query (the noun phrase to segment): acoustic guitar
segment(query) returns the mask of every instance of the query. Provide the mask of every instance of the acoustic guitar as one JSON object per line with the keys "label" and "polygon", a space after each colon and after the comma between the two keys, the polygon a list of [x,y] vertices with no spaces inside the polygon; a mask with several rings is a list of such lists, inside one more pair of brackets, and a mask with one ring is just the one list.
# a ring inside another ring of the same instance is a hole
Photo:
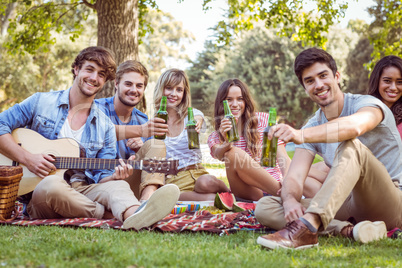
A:
{"label": "acoustic guitar", "polygon": [[[33,154],[48,154],[55,158],[54,164],[57,170],[48,175],[57,175],[63,177],[65,172],[70,169],[78,170],[89,169],[113,169],[120,164],[118,159],[110,159],[86,158],[80,157],[80,146],[74,139],[66,138],[51,140],[44,137],[40,134],[32,130],[24,128],[19,128],[14,130],[11,134],[16,142],[23,148]],[[151,173],[177,174],[178,160],[164,160],[149,159],[145,160],[122,160],[132,165],[134,169],[142,170]],[[22,164],[23,169],[23,176],[20,182],[18,196],[23,195],[34,190],[36,186],[42,179],[31,172]],[[16,166],[20,164],[0,154],[0,165]]]}

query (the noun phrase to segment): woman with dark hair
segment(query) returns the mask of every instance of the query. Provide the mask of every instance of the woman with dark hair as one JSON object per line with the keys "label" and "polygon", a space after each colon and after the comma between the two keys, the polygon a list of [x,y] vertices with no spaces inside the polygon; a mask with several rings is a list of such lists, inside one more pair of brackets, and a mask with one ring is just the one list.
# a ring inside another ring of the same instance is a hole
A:
{"label": "woman with dark hair", "polygon": [[[215,131],[209,136],[208,141],[212,156],[222,161],[225,161],[226,171],[231,190],[236,196],[245,199],[257,201],[266,193],[273,195],[277,195],[281,187],[282,174],[286,173],[290,163],[290,159],[286,152],[283,141],[278,141],[277,162],[276,167],[272,168],[263,167],[259,164],[261,155],[263,132],[268,123],[269,114],[256,111],[256,105],[246,84],[237,79],[229,79],[222,83],[218,90],[215,102],[214,116],[215,118]],[[238,141],[229,143],[226,137],[226,133],[230,130],[232,126],[229,120],[224,118],[223,100],[227,100],[232,113],[237,121],[237,127],[240,139]]]}
{"label": "woman with dark hair", "polygon": [[383,58],[376,64],[370,76],[368,94],[376,97],[386,104],[391,110],[395,118],[396,124],[402,139],[402,70],[402,58],[395,56],[391,55]]}

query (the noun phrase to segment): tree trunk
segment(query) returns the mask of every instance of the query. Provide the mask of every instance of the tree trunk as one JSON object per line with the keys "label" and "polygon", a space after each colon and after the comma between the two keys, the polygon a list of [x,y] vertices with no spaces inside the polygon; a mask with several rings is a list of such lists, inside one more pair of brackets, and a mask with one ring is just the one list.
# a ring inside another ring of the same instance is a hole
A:
{"label": "tree trunk", "polygon": [[[126,60],[134,60],[138,59],[138,27],[139,23],[138,16],[138,0],[97,0],[95,6],[98,17],[98,45],[110,49],[114,54],[116,62],[118,65]],[[109,97],[114,95],[114,86],[112,82],[106,84],[101,92],[97,96],[98,98],[105,97]]]}
{"label": "tree trunk", "polygon": [[14,18],[15,16],[15,12],[17,5],[17,4],[15,1],[14,3],[10,3],[8,4],[4,15],[1,15],[0,13],[0,18],[1,36],[5,36],[7,32],[7,30],[9,26],[10,21],[9,20]]}

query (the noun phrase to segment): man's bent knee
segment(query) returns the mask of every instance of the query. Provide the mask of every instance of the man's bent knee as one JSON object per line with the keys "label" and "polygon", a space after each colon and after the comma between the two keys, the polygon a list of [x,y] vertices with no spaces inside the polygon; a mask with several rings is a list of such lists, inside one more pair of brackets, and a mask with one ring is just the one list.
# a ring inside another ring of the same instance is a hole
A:
{"label": "man's bent knee", "polygon": [[43,179],[42,180],[36,187],[34,191],[34,194],[39,195],[43,195],[50,196],[48,195],[57,196],[62,196],[65,192],[65,186],[69,187],[67,183],[64,180],[64,179],[58,176],[54,175],[50,176],[48,176]]}
{"label": "man's bent knee", "polygon": [[286,224],[282,203],[280,198],[278,197],[267,196],[260,199],[257,204],[255,211],[255,215],[259,223],[274,229],[279,230],[283,228]]}

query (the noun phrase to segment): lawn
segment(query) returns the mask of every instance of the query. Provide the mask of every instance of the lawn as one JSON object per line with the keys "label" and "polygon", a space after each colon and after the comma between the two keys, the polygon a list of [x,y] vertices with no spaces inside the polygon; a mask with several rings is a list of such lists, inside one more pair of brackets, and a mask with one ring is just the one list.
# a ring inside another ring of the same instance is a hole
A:
{"label": "lawn", "polygon": [[114,230],[65,228],[53,226],[29,227],[1,226],[0,239],[1,251],[0,266],[7,267],[337,267],[341,266],[356,267],[402,267],[402,240],[386,239],[365,245],[343,238],[333,237],[319,237],[319,247],[302,251],[267,250],[257,245],[255,241],[259,234],[245,231],[223,237],[202,233],[192,233],[174,234],[143,231],[139,232]]}

